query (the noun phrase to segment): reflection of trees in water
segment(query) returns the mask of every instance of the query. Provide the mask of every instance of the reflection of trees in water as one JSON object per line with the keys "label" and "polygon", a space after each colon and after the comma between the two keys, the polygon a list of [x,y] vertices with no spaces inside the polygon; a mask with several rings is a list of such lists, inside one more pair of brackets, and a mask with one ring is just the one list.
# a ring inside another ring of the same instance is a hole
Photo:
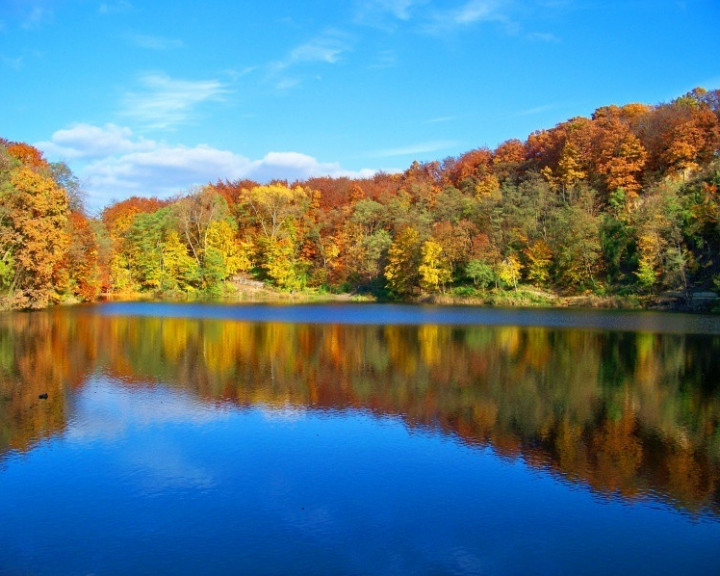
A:
{"label": "reflection of trees in water", "polygon": [[[70,372],[75,363],[68,357],[70,335],[63,330],[57,330],[51,315],[43,314],[18,313],[0,322],[0,454],[10,450],[26,450],[39,440],[63,430],[66,422],[64,387],[75,380]],[[39,398],[47,393],[47,398]]]}
{"label": "reflection of trees in water", "polygon": [[[523,458],[532,465],[553,470],[574,481],[583,481],[598,491],[630,497],[661,493],[688,510],[720,509],[720,339],[716,337],[598,332],[520,327],[354,326],[235,322],[168,318],[104,317],[80,311],[58,311],[11,315],[0,321],[0,413],[2,417],[0,451],[29,449],[38,439],[61,431],[65,425],[65,388],[82,384],[87,374],[99,369],[133,387],[159,382],[187,389],[205,400],[246,406],[261,403],[272,407],[305,406],[320,409],[355,408],[402,416],[410,426],[430,427],[455,435],[470,445],[490,445],[500,455]],[[48,401],[37,400],[42,392],[49,392]]]}

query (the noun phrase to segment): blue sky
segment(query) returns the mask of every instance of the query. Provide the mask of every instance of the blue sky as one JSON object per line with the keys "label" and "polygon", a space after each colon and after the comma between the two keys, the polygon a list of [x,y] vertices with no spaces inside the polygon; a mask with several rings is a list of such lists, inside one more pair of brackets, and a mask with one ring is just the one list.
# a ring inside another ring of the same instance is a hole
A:
{"label": "blue sky", "polygon": [[362,175],[404,169],[414,161],[441,160],[483,145],[491,147],[578,115],[589,116],[597,106],[635,102],[654,104],[671,100],[697,86],[720,88],[720,2],[714,0],[360,0],[303,2],[219,0],[0,0],[0,137],[34,143],[53,161],[64,160],[82,180],[91,210],[132,195],[168,196],[216,179],[304,178],[313,175]]}

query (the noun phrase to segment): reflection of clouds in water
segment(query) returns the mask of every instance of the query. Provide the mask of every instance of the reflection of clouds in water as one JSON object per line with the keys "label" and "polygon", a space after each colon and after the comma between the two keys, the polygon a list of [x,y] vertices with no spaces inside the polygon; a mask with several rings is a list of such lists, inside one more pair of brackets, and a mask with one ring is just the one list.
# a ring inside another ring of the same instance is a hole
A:
{"label": "reflection of clouds in water", "polygon": [[162,387],[144,388],[128,388],[111,379],[97,378],[89,380],[76,399],[66,435],[68,441],[78,443],[85,443],[101,440],[111,440],[123,437],[130,427],[146,427],[180,423],[199,425],[224,420],[229,417],[230,410],[213,404],[206,404],[181,391]]}
{"label": "reflection of clouds in water", "polygon": [[166,445],[161,446],[143,446],[129,454],[127,464],[131,468],[133,473],[137,473],[143,490],[150,493],[162,492],[168,489],[209,489],[216,483],[210,471],[193,463],[175,447]]}
{"label": "reflection of clouds in water", "polygon": [[453,566],[454,572],[463,574],[474,575],[488,574],[492,572],[483,560],[466,548],[460,547],[452,550],[452,555],[455,566]]}
{"label": "reflection of clouds in water", "polygon": [[165,434],[164,426],[181,424],[198,426],[228,419],[231,411],[213,404],[206,404],[181,391],[160,386],[144,388],[128,387],[115,380],[100,377],[90,380],[76,398],[66,437],[68,441],[82,447],[98,441],[113,444],[127,443],[118,462],[119,472],[127,478],[136,478],[142,491],[148,493],[155,493],[170,489],[206,489],[214,486],[214,478],[208,470],[193,461],[192,456],[185,454],[185,448]]}
{"label": "reflection of clouds in water", "polygon": [[264,419],[267,421],[292,422],[303,420],[307,417],[307,409],[303,407],[286,404],[283,406],[278,407],[274,406],[262,405],[259,407],[259,411]]}

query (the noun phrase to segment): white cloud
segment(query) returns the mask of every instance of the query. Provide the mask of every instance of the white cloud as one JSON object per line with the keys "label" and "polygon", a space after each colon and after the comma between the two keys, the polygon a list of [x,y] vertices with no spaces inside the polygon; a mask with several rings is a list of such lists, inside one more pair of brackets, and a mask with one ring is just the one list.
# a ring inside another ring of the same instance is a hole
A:
{"label": "white cloud", "polygon": [[140,122],[147,128],[154,129],[171,129],[177,126],[188,122],[191,118],[195,108],[202,103],[210,101],[220,101],[229,92],[225,85],[217,80],[193,81],[174,79],[164,74],[156,73],[148,73],[140,77],[141,90],[126,94],[123,103],[122,115]]}
{"label": "white cloud", "polygon": [[225,178],[232,179],[243,177],[251,168],[251,161],[229,151],[221,150],[204,145],[189,147],[162,143],[154,145],[153,149],[100,158],[89,163],[81,169],[80,175],[88,194],[88,199],[96,209],[114,199],[123,199],[134,195],[147,196],[169,197],[194,186]]}
{"label": "white cloud", "polygon": [[132,130],[109,123],[102,127],[80,123],[69,128],[56,131],[49,142],[41,142],[37,145],[51,156],[62,158],[63,160],[88,159],[153,149],[156,145],[153,141],[142,138],[133,138]]}
{"label": "white cloud", "polygon": [[252,162],[250,169],[243,177],[263,182],[275,179],[285,179],[290,181],[301,180],[316,176],[355,177],[371,177],[376,171],[368,169],[357,171],[344,170],[338,163],[323,163],[311,156],[296,152],[271,152],[265,155],[263,159]]}
{"label": "white cloud", "polygon": [[239,154],[205,145],[190,147],[145,139],[134,135],[129,128],[110,124],[100,127],[87,124],[78,124],[70,128],[56,131],[50,141],[35,144],[52,160],[67,160],[80,179],[87,194],[88,206],[91,210],[99,210],[113,200],[121,200],[134,195],[166,198],[196,186],[223,179],[233,180],[248,178],[262,183],[275,179],[300,180],[315,176],[327,176],[368,177],[374,175],[374,170],[351,171],[342,168],[339,163],[320,162],[314,157],[297,152],[270,152],[260,159],[252,160]]}

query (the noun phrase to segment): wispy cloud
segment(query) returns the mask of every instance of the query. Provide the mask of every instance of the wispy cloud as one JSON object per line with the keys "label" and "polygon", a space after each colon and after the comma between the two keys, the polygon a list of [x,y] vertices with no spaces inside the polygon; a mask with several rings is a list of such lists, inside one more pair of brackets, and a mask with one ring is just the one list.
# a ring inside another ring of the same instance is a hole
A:
{"label": "wispy cloud", "polygon": [[161,51],[179,48],[184,45],[181,39],[167,38],[159,36],[142,34],[131,34],[128,38],[131,43],[136,46],[142,48]]}
{"label": "wispy cloud", "polygon": [[25,30],[34,30],[42,27],[53,15],[52,4],[52,0],[0,0],[0,33],[12,28],[19,28]]}
{"label": "wispy cloud", "polygon": [[551,43],[560,43],[560,39],[555,34],[549,33],[543,33],[535,32],[527,35],[527,38],[532,41],[535,41]]}
{"label": "wispy cloud", "polygon": [[31,5],[29,11],[25,14],[24,19],[21,25],[23,29],[35,29],[41,26],[42,23],[49,18],[52,14],[51,10],[40,4]]}
{"label": "wispy cloud", "polygon": [[261,158],[253,160],[233,152],[204,145],[190,147],[151,140],[136,136],[129,128],[110,124],[99,126],[78,124],[69,128],[56,131],[50,141],[35,144],[51,159],[71,161],[86,190],[90,209],[98,210],[113,200],[119,200],[135,195],[150,195],[168,197],[195,186],[218,180],[248,178],[264,183],[273,179],[300,180],[315,176],[368,177],[375,173],[373,169],[354,171],[344,169],[338,162],[322,162],[311,156],[298,152],[270,152]]}
{"label": "wispy cloud", "polygon": [[133,10],[133,5],[129,1],[125,0],[109,0],[111,1],[102,2],[99,6],[97,11],[101,14],[107,15],[126,12]]}
{"label": "wispy cloud", "polygon": [[256,71],[259,68],[255,66],[247,66],[240,69],[227,69],[223,71],[223,74],[232,81],[235,82],[241,78],[250,74]]}
{"label": "wispy cloud", "polygon": [[0,56],[0,62],[6,67],[16,70],[18,70],[22,68],[24,64],[24,59],[22,56],[16,57]]}
{"label": "wispy cloud", "polygon": [[382,149],[369,152],[366,156],[381,158],[403,156],[409,156],[434,152],[450,148],[458,144],[454,141],[450,140],[440,140],[415,144],[402,147]]}
{"label": "wispy cloud", "polygon": [[543,105],[523,110],[516,112],[513,116],[527,116],[539,114],[549,111],[555,108],[556,106],[552,104]]}
{"label": "wispy cloud", "polygon": [[443,116],[441,117],[437,117],[430,119],[426,121],[427,124],[431,124],[444,123],[456,120],[458,116]]}
{"label": "wispy cloud", "polygon": [[350,41],[349,36],[336,30],[329,30],[305,43],[293,48],[284,59],[273,63],[271,67],[276,70],[282,70],[298,64],[311,63],[322,63],[333,64],[338,62],[341,58],[342,54],[350,50]]}
{"label": "wispy cloud", "polygon": [[369,64],[369,68],[373,69],[377,69],[381,70],[395,67],[397,63],[397,56],[395,52],[390,50],[381,50],[376,56],[375,61]]}
{"label": "wispy cloud", "polygon": [[271,63],[268,68],[269,72],[269,77],[279,89],[286,89],[298,85],[302,81],[297,72],[289,72],[298,68],[302,65],[323,64],[335,64],[341,61],[344,54],[352,50],[352,39],[348,34],[334,29],[326,31],[306,42],[291,49],[283,59]]}
{"label": "wispy cloud", "polygon": [[498,23],[503,25],[511,31],[517,31],[518,25],[510,16],[510,11],[514,2],[510,0],[469,0],[458,7],[441,11],[434,12],[430,21],[424,28],[426,32],[435,33],[446,32],[453,29],[467,27],[481,23]]}
{"label": "wispy cloud", "polygon": [[382,28],[394,28],[398,21],[407,21],[411,19],[414,9],[421,5],[426,4],[428,0],[357,0],[355,8],[355,23],[362,24]]}
{"label": "wispy cloud", "polygon": [[297,86],[301,84],[301,79],[297,78],[285,77],[276,81],[275,86],[278,90],[288,90]]}
{"label": "wispy cloud", "polygon": [[323,38],[297,47],[291,51],[289,59],[284,64],[289,65],[296,63],[311,62],[322,62],[332,64],[337,62],[340,58],[341,54],[348,49],[343,42],[335,38],[331,39]]}
{"label": "wispy cloud", "polygon": [[174,79],[164,74],[152,73],[141,76],[140,81],[141,89],[128,93],[124,96],[122,115],[134,119],[147,128],[156,129],[172,129],[189,121],[197,106],[203,103],[211,101],[221,101],[229,91],[223,83],[217,80],[208,80],[194,81]]}
{"label": "wispy cloud", "polygon": [[464,25],[478,22],[501,21],[507,18],[501,9],[503,6],[494,0],[471,0],[458,9],[449,13],[449,18],[455,23]]}

